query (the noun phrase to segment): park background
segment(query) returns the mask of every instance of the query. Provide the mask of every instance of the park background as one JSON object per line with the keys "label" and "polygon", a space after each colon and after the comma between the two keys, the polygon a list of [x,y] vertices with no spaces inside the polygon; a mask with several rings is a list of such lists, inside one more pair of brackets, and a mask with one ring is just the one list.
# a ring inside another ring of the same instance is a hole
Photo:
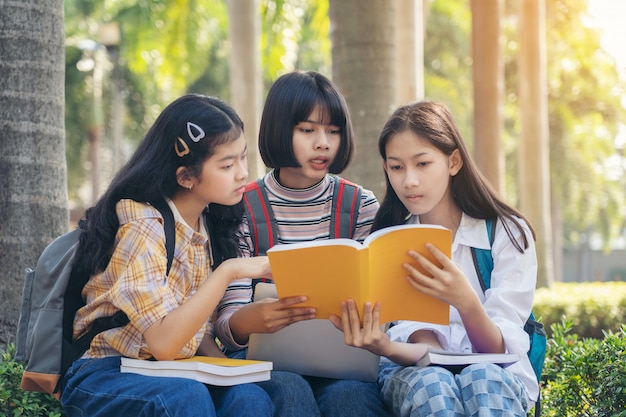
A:
{"label": "park background", "polygon": [[[14,342],[25,267],[33,267],[40,252],[54,237],[69,229],[106,187],[113,174],[123,164],[161,109],[186,91],[214,95],[230,102],[244,119],[250,152],[251,179],[266,172],[255,150],[258,123],[266,90],[279,75],[295,69],[314,69],[332,78],[346,96],[355,127],[358,154],[344,176],[373,190],[381,199],[384,179],[376,146],[379,131],[395,106],[426,97],[449,105],[483,172],[506,199],[527,215],[538,232],[538,303],[562,304],[544,313],[554,324],[560,317],[555,311],[575,316],[574,327],[582,337],[619,329],[614,306],[626,298],[626,286],[613,284],[626,280],[625,200],[626,88],[625,0],[109,0],[0,0],[0,257],[0,350]],[[568,287],[562,285],[588,282],[608,285]]]}

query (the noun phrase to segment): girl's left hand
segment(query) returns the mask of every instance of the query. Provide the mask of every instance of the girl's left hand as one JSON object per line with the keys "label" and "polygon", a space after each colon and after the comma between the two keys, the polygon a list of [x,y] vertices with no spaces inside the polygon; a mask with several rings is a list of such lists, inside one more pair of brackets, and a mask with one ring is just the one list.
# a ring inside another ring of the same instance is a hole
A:
{"label": "girl's left hand", "polygon": [[476,302],[480,302],[476,294],[465,275],[455,263],[441,251],[432,244],[427,244],[426,248],[432,253],[435,258],[442,266],[440,267],[415,251],[409,251],[409,255],[420,264],[427,274],[423,273],[412,265],[407,263],[403,264],[404,269],[408,272],[407,278],[410,284],[417,290],[423,293],[434,297],[457,308],[460,312],[472,308]]}
{"label": "girl's left hand", "polygon": [[342,314],[341,318],[335,315],[331,315],[329,319],[337,329],[342,330],[344,334],[344,340],[347,345],[365,349],[375,354],[385,356],[387,350],[390,344],[390,339],[382,330],[379,322],[380,318],[380,304],[377,302],[373,308],[371,302],[366,302],[364,308],[363,324],[362,325],[356,305],[354,300],[350,299],[341,304]]}

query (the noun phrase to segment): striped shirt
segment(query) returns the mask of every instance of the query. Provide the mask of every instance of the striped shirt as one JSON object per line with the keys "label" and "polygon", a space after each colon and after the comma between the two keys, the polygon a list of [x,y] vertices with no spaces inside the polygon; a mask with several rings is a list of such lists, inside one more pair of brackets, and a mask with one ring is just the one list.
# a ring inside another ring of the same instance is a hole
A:
{"label": "striped shirt", "polygon": [[[330,239],[330,222],[334,182],[339,180],[337,176],[328,175],[319,183],[309,188],[303,189],[292,189],[281,186],[276,178],[275,171],[270,171],[263,179],[271,207],[274,213],[278,234],[277,243],[286,244],[316,240]],[[216,334],[228,350],[239,350],[246,347],[235,342],[230,329],[229,322],[230,318],[235,311],[252,301],[252,288],[250,279],[234,281],[230,284],[223,298],[218,306],[218,316],[215,326]],[[353,238],[361,242],[369,235],[372,223],[379,206],[377,199],[371,191],[363,189]],[[240,245],[244,256],[250,256],[255,252],[248,225],[248,221],[245,217],[240,232]]]}
{"label": "striped shirt", "polygon": [[[93,275],[82,291],[87,305],[78,311],[74,323],[74,337],[82,335],[96,318],[109,316],[120,310],[125,312],[130,321],[126,326],[105,331],[94,338],[84,357],[99,358],[122,355],[133,358],[146,359],[152,357],[143,335],[148,328],[186,301],[208,277],[210,273],[207,233],[196,233],[182,219],[174,205],[169,202],[175,217],[176,243],[170,274],[166,276],[167,261],[163,220],[158,210],[148,205],[125,199],[118,202],[115,208],[121,225],[115,237],[113,254],[105,272]],[[205,333],[212,330],[207,322],[182,349],[178,358],[191,357],[196,351]]]}

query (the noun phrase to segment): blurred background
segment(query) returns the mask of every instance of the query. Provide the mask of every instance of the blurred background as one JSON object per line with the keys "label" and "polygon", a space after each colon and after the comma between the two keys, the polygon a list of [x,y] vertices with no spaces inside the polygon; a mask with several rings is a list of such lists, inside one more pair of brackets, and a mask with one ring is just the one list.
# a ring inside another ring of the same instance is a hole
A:
{"label": "blurred background", "polygon": [[[245,1],[122,0],[110,1],[65,0],[66,71],[65,102],[66,149],[71,217],[74,222],[105,188],[114,172],[121,166],[164,105],[185,92],[198,92],[217,96],[232,104],[246,121],[246,135],[252,149],[256,149],[256,130],[265,92],[278,75],[296,69],[316,69],[333,79],[346,95],[357,133],[360,167],[351,167],[345,175],[373,190],[381,199],[383,178],[375,145],[378,133],[393,108],[411,100],[426,98],[444,102],[451,108],[482,169],[505,197],[529,216],[537,228],[551,234],[544,239],[556,246],[551,276],[557,281],[626,280],[624,218],[626,186],[624,173],[626,49],[619,46],[626,34],[618,16],[626,15],[626,3],[607,0],[546,0],[544,10],[524,10],[522,1],[413,0],[344,2],[323,0]],[[523,100],[523,93],[537,82],[544,82],[537,100]],[[350,54],[351,36],[362,40],[358,54],[371,55],[359,60]],[[251,178],[264,174],[261,162],[251,157]],[[550,209],[547,225],[542,227],[541,213]],[[538,176],[527,185],[519,180],[523,177]],[[541,42],[531,44],[536,32]],[[546,194],[550,201],[538,202]]]}

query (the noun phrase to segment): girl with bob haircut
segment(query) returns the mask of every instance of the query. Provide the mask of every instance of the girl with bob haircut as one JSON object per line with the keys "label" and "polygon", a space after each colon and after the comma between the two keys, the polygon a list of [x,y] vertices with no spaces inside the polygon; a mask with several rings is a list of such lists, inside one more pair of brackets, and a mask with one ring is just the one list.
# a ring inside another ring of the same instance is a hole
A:
{"label": "girl with bob haircut", "polygon": [[[346,344],[366,349],[382,356],[379,378],[383,400],[399,416],[451,416],[504,415],[525,416],[538,398],[538,382],[526,353],[529,349],[529,338],[523,327],[531,312],[536,284],[537,262],[534,243],[535,234],[527,220],[516,210],[501,199],[483,177],[472,160],[450,112],[444,105],[426,100],[399,107],[385,124],[379,139],[379,148],[387,183],[386,194],[374,222],[373,230],[406,223],[437,224],[450,229],[453,234],[452,255],[451,259],[431,244],[426,245],[441,267],[412,250],[408,254],[428,272],[424,273],[407,263],[403,265],[409,282],[415,289],[450,304],[450,323],[446,326],[418,322],[402,321],[383,332],[379,324],[380,303],[366,303],[362,322],[353,299],[342,304],[342,317],[332,316],[330,321],[343,332]],[[490,363],[468,365],[457,373],[440,366],[415,367],[416,363],[430,347],[456,352],[498,353],[507,352],[520,353],[521,360],[505,368]],[[472,248],[491,249],[494,264],[490,288],[484,292],[472,258]],[[490,247],[485,219],[495,219],[495,239]]]}
{"label": "girl with bob haircut", "polygon": [[[87,304],[77,312],[74,322],[74,338],[89,330],[95,319],[123,311],[128,318],[128,324],[98,334],[93,340],[88,351],[70,367],[62,383],[61,401],[68,416],[244,416],[273,415],[273,404],[267,394],[254,383],[230,387],[211,387],[190,379],[146,376],[120,372],[120,357],[143,359],[170,360],[198,355],[223,355],[215,343],[210,319],[227,286],[239,278],[271,275],[267,257],[237,258],[240,253],[236,233],[243,216],[242,197],[248,176],[246,143],[243,134],[243,123],[231,107],[216,98],[191,94],[175,100],[163,110],[131,158],[114,178],[108,189],[80,222],[81,234],[76,267],[88,280],[82,293]],[[154,206],[162,201],[169,207],[175,219],[175,253],[168,275],[166,269],[164,219]]]}
{"label": "girl with bob haircut", "polygon": [[[268,211],[273,212],[278,236],[274,242],[284,244],[330,238],[331,215],[336,184],[343,180],[333,174],[340,174],[351,160],[354,150],[353,129],[345,100],[335,85],[323,75],[312,71],[296,71],[279,77],[268,92],[260,124],[259,147],[263,161],[270,170],[260,181],[250,183],[267,193]],[[259,384],[268,391],[280,416],[383,416],[388,415],[382,403],[376,383],[315,377],[303,377],[293,372],[273,371],[271,380]],[[251,280],[246,287],[237,282],[230,285],[218,309],[217,334],[231,356],[244,357],[250,333],[273,333],[295,322],[315,318],[315,309],[296,305],[306,301],[306,297],[288,297],[270,302],[253,302],[253,285]],[[356,199],[355,227],[347,237],[362,241],[368,234],[379,204],[372,192],[352,183],[361,191],[360,201]],[[259,247],[251,235],[251,230],[257,230],[256,217],[247,214],[241,227],[243,254],[263,254],[268,248]]]}

